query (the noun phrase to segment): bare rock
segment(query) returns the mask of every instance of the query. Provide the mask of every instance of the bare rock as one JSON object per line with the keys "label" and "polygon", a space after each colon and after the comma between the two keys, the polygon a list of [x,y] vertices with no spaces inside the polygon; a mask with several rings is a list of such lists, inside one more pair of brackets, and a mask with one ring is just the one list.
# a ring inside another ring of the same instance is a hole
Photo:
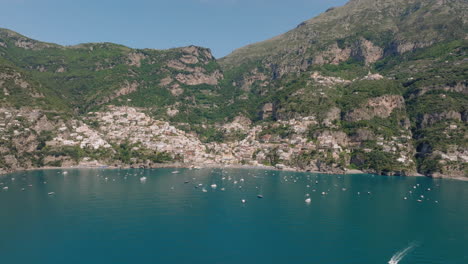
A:
{"label": "bare rock", "polygon": [[3,158],[4,161],[8,166],[9,167],[14,170],[15,169],[17,169],[19,165],[17,160],[14,155],[5,155]]}
{"label": "bare rock", "polygon": [[43,131],[49,131],[54,129],[54,124],[48,120],[47,116],[45,115],[43,115],[38,121],[33,128],[35,131],[39,133]]}
{"label": "bare rock", "polygon": [[462,121],[462,113],[461,113],[454,111],[447,111],[445,112],[428,114],[424,114],[421,120],[419,120],[419,125],[422,129],[423,128],[434,125],[434,124],[443,120],[449,120],[449,119],[453,120]]}
{"label": "bare rock", "polygon": [[127,95],[134,92],[138,89],[139,85],[137,81],[130,82],[126,80],[122,85],[120,89],[116,91],[111,95],[103,99],[102,101],[98,102],[98,104],[104,104],[109,102],[116,98],[120,97],[121,96]]}
{"label": "bare rock", "polygon": [[184,55],[180,58],[180,62],[181,61],[186,64],[197,64],[199,61],[197,57],[192,55]]}
{"label": "bare rock", "polygon": [[183,94],[184,90],[181,88],[179,84],[176,83],[172,85],[169,89],[169,90],[173,96],[181,96],[179,95]]}
{"label": "bare rock", "polygon": [[373,63],[377,61],[383,57],[383,49],[375,45],[370,41],[362,38],[361,43],[360,52],[362,57],[364,58],[366,65],[372,64]]}
{"label": "bare rock", "polygon": [[405,106],[403,97],[398,95],[385,95],[383,96],[369,99],[363,107],[355,109],[347,113],[344,118],[347,121],[351,121],[353,122],[363,120],[369,120],[376,117],[386,118],[390,116],[394,109],[403,109]]}
{"label": "bare rock", "polygon": [[168,67],[178,70],[183,71],[188,71],[192,72],[194,70],[192,70],[183,63],[181,61],[177,60],[170,60],[167,64]]}
{"label": "bare rock", "polygon": [[133,53],[128,54],[127,59],[128,60],[127,65],[132,66],[141,67],[141,61],[145,59],[146,57],[144,54],[136,52],[131,52]]}
{"label": "bare rock", "polygon": [[268,82],[264,82],[269,78],[264,74],[257,71],[259,70],[256,68],[250,72],[248,76],[243,78],[241,85],[241,89],[245,91],[250,91],[251,89],[251,85],[255,83],[256,82],[261,82],[261,86],[265,86],[269,83]]}
{"label": "bare rock", "polygon": [[370,72],[366,76],[361,79],[364,80],[380,80],[384,79],[384,76],[380,75],[382,74],[377,73],[373,74]]}
{"label": "bare rock", "polygon": [[321,53],[314,58],[313,62],[316,64],[320,65],[329,63],[330,64],[334,64],[336,65],[342,62],[347,61],[350,57],[352,52],[351,48],[347,47],[343,49],[339,48],[337,44],[336,43],[332,45],[331,45],[328,50]]}
{"label": "bare rock", "polygon": [[209,75],[201,72],[196,72],[189,74],[184,74],[180,73],[175,76],[176,80],[182,83],[189,85],[197,85],[204,84],[213,85],[217,85],[219,80],[223,78],[222,72],[216,71],[214,73],[210,74]]}
{"label": "bare rock", "polygon": [[322,120],[322,124],[326,126],[330,126],[332,125],[333,121],[340,119],[341,115],[341,111],[340,109],[336,107],[332,107],[327,113],[323,121]]}
{"label": "bare rock", "polygon": [[355,134],[352,135],[350,139],[354,142],[362,142],[371,140],[375,140],[375,136],[373,132],[367,129],[358,129]]}
{"label": "bare rock", "polygon": [[162,79],[159,84],[160,86],[164,87],[170,84],[171,82],[172,84],[173,79],[169,76],[167,77]]}
{"label": "bare rock", "polygon": [[171,117],[173,117],[179,113],[179,110],[177,109],[169,108],[166,110],[166,114]]}
{"label": "bare rock", "polygon": [[61,66],[54,72],[58,73],[62,73],[66,71],[66,69],[62,66]]}

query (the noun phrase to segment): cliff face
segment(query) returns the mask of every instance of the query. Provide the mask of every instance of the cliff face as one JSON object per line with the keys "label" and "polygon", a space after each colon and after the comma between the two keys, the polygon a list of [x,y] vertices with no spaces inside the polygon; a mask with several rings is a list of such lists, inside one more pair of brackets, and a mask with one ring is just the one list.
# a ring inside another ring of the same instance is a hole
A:
{"label": "cliff face", "polygon": [[467,95],[468,3],[462,0],[353,0],[344,6],[331,9],[317,17],[302,23],[296,28],[278,37],[242,48],[219,60],[215,60],[208,49],[194,46],[167,50],[134,49],[110,43],[95,43],[66,47],[34,40],[8,30],[0,30],[0,106],[4,115],[0,114],[0,167],[6,170],[46,166],[59,166],[75,164],[104,164],[120,166],[154,166],[162,162],[178,162],[190,164],[234,164],[271,165],[283,168],[329,172],[344,172],[350,169],[393,175],[422,174],[435,177],[462,177],[467,175],[468,154],[467,135],[468,99]]}

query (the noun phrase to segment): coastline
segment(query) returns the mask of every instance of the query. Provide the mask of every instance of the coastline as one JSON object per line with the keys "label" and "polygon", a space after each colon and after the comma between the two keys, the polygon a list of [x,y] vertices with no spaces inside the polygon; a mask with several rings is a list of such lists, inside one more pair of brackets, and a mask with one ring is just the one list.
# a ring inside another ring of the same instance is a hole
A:
{"label": "coastline", "polygon": [[[81,169],[104,169],[108,170],[129,169],[147,169],[170,168],[176,169],[180,168],[189,169],[205,169],[209,168],[230,169],[255,169],[277,171],[304,172],[318,174],[330,174],[345,175],[374,174],[352,169],[347,170],[342,173],[318,171],[309,171],[292,168],[288,168],[280,169],[273,166],[259,165],[222,164],[196,164],[198,165],[183,163],[161,163],[148,167],[116,166],[104,165],[106,164],[92,165],[84,164],[80,165],[57,167],[46,166],[38,168],[19,169],[10,171],[0,171],[0,176],[6,175],[12,173],[26,171],[51,170]],[[413,174],[401,176],[396,175],[391,177],[423,177],[430,178],[435,180],[440,179],[463,181],[468,181],[468,177],[431,177],[420,174]],[[385,175],[377,175],[381,177]]]}

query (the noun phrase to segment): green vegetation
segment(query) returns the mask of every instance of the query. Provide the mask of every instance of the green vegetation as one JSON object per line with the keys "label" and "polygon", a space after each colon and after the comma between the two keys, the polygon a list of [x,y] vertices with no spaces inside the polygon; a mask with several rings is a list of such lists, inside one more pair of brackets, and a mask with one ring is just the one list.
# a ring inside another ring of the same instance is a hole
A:
{"label": "green vegetation", "polygon": [[368,99],[390,94],[391,95],[403,95],[403,87],[397,81],[382,79],[384,80],[377,80],[373,81],[369,80],[363,80],[354,82],[346,86],[340,87],[339,92],[341,92],[339,98],[336,102],[340,109],[341,109],[345,112],[349,111],[360,106]]}
{"label": "green vegetation", "polygon": [[141,145],[135,144],[130,144],[129,142],[125,142],[118,145],[112,146],[116,152],[114,158],[120,161],[125,164],[132,164],[140,162],[144,162],[148,160],[154,163],[162,163],[166,162],[173,161],[173,158],[167,153],[148,150],[142,149]]}
{"label": "green vegetation", "polygon": [[274,135],[278,136],[283,139],[289,137],[292,133],[292,128],[288,125],[270,125],[270,126],[265,129],[264,129],[258,134],[258,138],[261,138],[266,135]]}
{"label": "green vegetation", "polygon": [[361,150],[357,150],[352,153],[351,162],[355,167],[361,170],[373,170],[379,174],[387,174],[394,171],[403,170],[404,168],[401,163],[396,160],[398,158],[393,154],[377,150],[374,150],[370,152],[366,152]]}
{"label": "green vegetation", "polygon": [[389,118],[385,118],[375,117],[370,120],[364,120],[353,122],[341,121],[341,126],[343,131],[349,135],[355,134],[357,130],[361,128],[365,128],[371,131],[376,135],[381,135],[385,139],[389,139],[401,135],[403,130],[402,123],[404,123],[407,114],[403,111],[394,110]]}
{"label": "green vegetation", "polygon": [[437,156],[435,157],[418,158],[418,171],[426,175],[430,175],[437,172],[441,172],[442,171],[442,167],[440,163],[441,156]]}

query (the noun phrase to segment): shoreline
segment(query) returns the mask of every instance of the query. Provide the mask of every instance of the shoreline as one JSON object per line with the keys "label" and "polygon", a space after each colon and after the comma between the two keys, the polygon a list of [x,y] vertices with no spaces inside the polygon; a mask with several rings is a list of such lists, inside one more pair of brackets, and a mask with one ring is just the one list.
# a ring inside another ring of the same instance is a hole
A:
{"label": "shoreline", "polygon": [[[101,164],[103,165],[82,165],[58,167],[52,167],[48,166],[37,168],[20,169],[11,171],[4,172],[0,171],[0,176],[18,172],[27,171],[50,170],[82,169],[104,169],[108,170],[129,169],[147,169],[170,168],[176,169],[180,168],[187,169],[205,169],[209,168],[230,169],[255,169],[277,171],[300,172],[306,173],[323,174],[349,175],[372,174],[378,176],[386,176],[371,173],[367,173],[360,170],[355,170],[351,169],[343,172],[344,173],[338,173],[318,171],[308,171],[291,168],[280,169],[273,166],[246,165],[234,164],[199,164],[199,165],[180,163],[161,163],[151,167],[145,168],[126,166],[112,166]],[[395,175],[390,177],[424,177],[434,179],[434,180],[441,179],[464,181],[468,181],[468,177],[431,177],[418,174],[408,175],[401,176]]]}

